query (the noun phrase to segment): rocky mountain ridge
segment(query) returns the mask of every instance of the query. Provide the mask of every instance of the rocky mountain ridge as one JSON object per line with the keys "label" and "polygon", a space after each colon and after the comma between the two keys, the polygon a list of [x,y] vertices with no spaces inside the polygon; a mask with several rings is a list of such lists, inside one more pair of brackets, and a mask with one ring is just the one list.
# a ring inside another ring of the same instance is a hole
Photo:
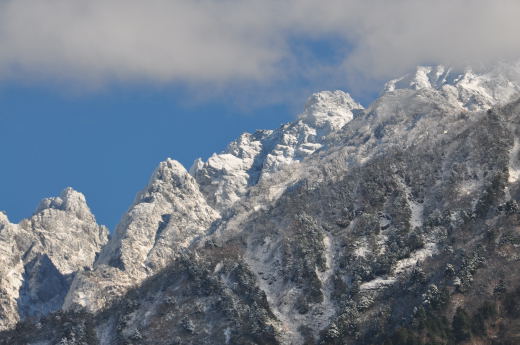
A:
{"label": "rocky mountain ridge", "polygon": [[33,216],[16,224],[10,223],[6,215],[0,212],[0,259],[2,263],[0,270],[1,312],[0,327],[4,329],[14,326],[20,318],[41,316],[60,309],[66,294],[76,273],[92,267],[98,253],[108,240],[108,229],[97,224],[85,201],[85,197],[80,193],[68,188],[58,197],[45,199],[41,202]]}
{"label": "rocky mountain ridge", "polygon": [[[366,109],[342,91],[313,94],[299,119],[278,129],[243,135],[223,152],[195,162],[189,172],[177,162],[169,159],[161,163],[106,245],[97,237],[85,260],[87,269],[56,262],[52,246],[39,251],[48,257],[37,262],[21,260],[15,273],[7,272],[3,277],[19,277],[23,269],[37,282],[50,261],[61,274],[72,274],[70,278],[56,281],[62,287],[51,307],[40,309],[40,316],[63,307],[71,316],[86,311],[96,314],[89,335],[102,344],[120,343],[181,344],[292,344],[379,343],[382,330],[389,332],[388,339],[418,320],[420,313],[442,313],[430,305],[449,306],[443,315],[454,316],[447,299],[456,298],[471,309],[477,294],[472,285],[476,281],[488,290],[501,278],[513,287],[516,277],[511,271],[518,259],[516,222],[520,148],[517,124],[520,110],[514,99],[520,94],[520,64],[500,64],[488,70],[455,72],[442,66],[417,68],[417,72],[388,83],[382,95]],[[65,209],[67,216],[91,224],[96,221],[78,199],[63,197],[44,201],[36,214]],[[62,323],[51,318],[33,340],[40,341],[42,336],[60,340]],[[16,294],[23,279],[6,278],[8,301],[23,301]],[[490,267],[503,266],[493,274],[503,277],[484,283],[490,273],[479,273],[483,259]],[[10,327],[22,313],[12,302],[7,312],[13,320],[3,328]],[[62,339],[78,342],[88,336],[77,329],[73,335],[65,332]],[[13,242],[6,231],[0,230],[8,249]],[[485,239],[492,227],[496,233],[492,243]],[[25,227],[2,221],[6,229]],[[421,339],[438,339],[425,332]],[[58,223],[61,231],[71,225]]]}

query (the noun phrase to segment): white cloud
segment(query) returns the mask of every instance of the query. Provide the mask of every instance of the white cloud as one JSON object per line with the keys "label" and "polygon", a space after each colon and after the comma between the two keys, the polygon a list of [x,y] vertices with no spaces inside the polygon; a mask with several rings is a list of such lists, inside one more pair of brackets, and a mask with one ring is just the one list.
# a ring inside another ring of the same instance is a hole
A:
{"label": "white cloud", "polygon": [[[296,0],[18,0],[0,0],[0,78],[8,79],[22,77],[69,79],[90,82],[141,80],[153,82],[224,85],[239,82],[272,82],[298,72],[298,67],[290,66],[294,61],[306,65],[290,48],[291,38],[313,38],[342,37],[342,42],[348,42],[350,48],[339,66],[316,65],[316,70],[327,70],[330,76],[349,78],[350,82],[371,79],[387,79],[422,63],[442,63],[456,65],[520,57],[520,45],[517,36],[520,31],[520,0],[330,0],[326,1]],[[311,79],[315,74],[306,67]]]}

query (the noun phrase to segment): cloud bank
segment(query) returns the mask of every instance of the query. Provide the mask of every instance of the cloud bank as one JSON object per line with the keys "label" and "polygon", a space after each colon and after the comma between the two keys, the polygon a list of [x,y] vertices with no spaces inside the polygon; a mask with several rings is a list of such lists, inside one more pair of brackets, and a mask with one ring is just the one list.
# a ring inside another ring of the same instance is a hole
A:
{"label": "cloud bank", "polygon": [[[272,82],[298,73],[299,64],[311,73],[322,70],[354,83],[363,80],[383,80],[425,63],[440,63],[458,66],[520,57],[520,42],[517,37],[520,30],[520,2],[516,0],[312,0],[14,0],[0,0],[0,79],[25,78],[49,78],[93,82],[138,80],[163,83],[214,84],[220,85],[237,82]],[[325,40],[337,37],[338,50],[343,55],[335,62],[306,61],[292,45],[293,40]]]}

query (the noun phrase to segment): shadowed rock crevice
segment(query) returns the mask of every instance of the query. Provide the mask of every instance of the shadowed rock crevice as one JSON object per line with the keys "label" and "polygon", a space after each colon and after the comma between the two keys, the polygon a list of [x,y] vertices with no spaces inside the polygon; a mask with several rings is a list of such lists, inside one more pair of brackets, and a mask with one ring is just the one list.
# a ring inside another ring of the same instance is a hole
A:
{"label": "shadowed rock crevice", "polygon": [[40,317],[60,309],[63,304],[64,299],[70,285],[72,278],[71,276],[65,276],[60,273],[50,260],[47,255],[43,254],[37,256],[25,265],[23,276],[23,283],[20,289],[20,296],[18,300],[18,310],[19,314],[22,319]]}

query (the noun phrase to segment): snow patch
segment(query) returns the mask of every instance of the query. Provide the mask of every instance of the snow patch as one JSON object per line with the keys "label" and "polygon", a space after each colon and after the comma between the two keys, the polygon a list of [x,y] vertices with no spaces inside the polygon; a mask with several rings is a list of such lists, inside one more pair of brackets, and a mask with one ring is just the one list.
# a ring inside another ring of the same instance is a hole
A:
{"label": "snow patch", "polygon": [[366,244],[360,244],[355,248],[354,253],[357,257],[365,257],[369,252],[369,250]]}
{"label": "snow patch", "polygon": [[515,138],[513,147],[510,152],[509,163],[509,177],[508,182],[511,183],[515,183],[519,180],[520,176],[520,162],[518,158],[519,157],[520,149],[520,140],[517,138]]}
{"label": "snow patch", "polygon": [[332,282],[332,277],[334,270],[334,247],[331,234],[325,233],[323,239],[324,251],[326,262],[326,268],[323,272],[316,269],[316,273],[322,284],[322,290],[324,301],[319,305],[313,305],[310,311],[306,314],[301,314],[294,310],[301,292],[298,288],[285,280],[280,270],[272,268],[279,266],[282,259],[280,252],[280,243],[269,237],[264,238],[262,244],[249,243],[247,247],[251,248],[246,259],[253,272],[257,274],[259,287],[264,291],[271,309],[280,323],[275,326],[279,328],[283,344],[302,344],[303,340],[299,330],[302,325],[312,325],[315,335],[328,324],[335,311],[335,307],[331,298]]}
{"label": "snow patch", "polygon": [[323,313],[320,318],[321,322],[317,322],[318,324],[326,321],[330,319],[334,314],[335,309],[331,298],[332,284],[331,278],[334,273],[334,248],[331,234],[325,233],[323,239],[323,243],[325,251],[326,267],[325,271],[316,270],[318,277],[321,282],[322,286],[322,292],[324,300],[323,299],[322,305]]}
{"label": "snow patch", "polygon": [[384,277],[379,277],[367,282],[360,285],[360,289],[361,291],[368,290],[375,290],[383,288],[393,284],[396,282],[396,279],[392,277],[382,278]]}
{"label": "snow patch", "polygon": [[229,344],[231,339],[231,330],[229,327],[224,330],[225,342],[225,344]]}
{"label": "snow patch", "polygon": [[411,254],[409,258],[402,259],[397,262],[394,267],[394,274],[390,276],[384,277],[378,277],[368,282],[361,284],[360,290],[376,290],[384,288],[393,284],[397,281],[396,276],[399,274],[409,270],[419,263],[432,256],[438,252],[437,245],[434,243],[427,243],[424,248],[416,251]]}
{"label": "snow patch", "polygon": [[423,216],[424,208],[423,204],[421,204],[417,202],[412,199],[410,194],[408,194],[409,205],[411,210],[411,215],[410,224],[412,228],[419,227],[420,229],[423,225]]}
{"label": "snow patch", "polygon": [[436,243],[427,243],[424,248],[416,251],[411,254],[409,258],[402,259],[397,262],[394,268],[394,274],[398,274],[408,270],[415,266],[417,263],[421,262],[437,253],[438,249]]}
{"label": "snow patch", "polygon": [[[302,317],[291,311],[292,302],[297,298],[297,292],[292,289],[287,289],[282,283],[283,279],[277,270],[273,272],[273,267],[276,267],[281,261],[281,257],[276,244],[270,237],[266,237],[262,245],[256,247],[249,252],[249,257],[246,258],[248,264],[258,277],[257,281],[260,289],[264,291],[270,307],[273,313],[279,321],[278,327],[282,338],[282,343],[289,344],[298,344],[304,342],[298,330],[299,326],[303,324],[303,320],[297,320]],[[253,248],[252,244],[247,247]]]}
{"label": "snow patch", "polygon": [[215,266],[214,270],[214,274],[215,273],[221,272],[219,271],[223,268],[223,264],[224,263],[220,262]]}
{"label": "snow patch", "polygon": [[464,196],[470,195],[478,190],[482,185],[482,183],[480,179],[474,179],[470,180],[466,180],[463,182],[458,186],[459,194],[463,195]]}

